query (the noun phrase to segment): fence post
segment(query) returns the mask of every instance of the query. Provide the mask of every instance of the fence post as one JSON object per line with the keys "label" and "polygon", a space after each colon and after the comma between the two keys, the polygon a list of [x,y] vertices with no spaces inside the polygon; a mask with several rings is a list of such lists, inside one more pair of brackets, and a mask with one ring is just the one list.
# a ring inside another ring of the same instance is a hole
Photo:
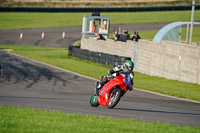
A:
{"label": "fence post", "polygon": [[198,64],[197,69],[197,84],[200,84],[200,60],[199,58],[198,62],[197,66]]}
{"label": "fence post", "polygon": [[135,43],[134,46],[134,52],[133,59],[135,66],[134,67],[134,71],[137,71],[137,67],[138,57],[138,43]]}

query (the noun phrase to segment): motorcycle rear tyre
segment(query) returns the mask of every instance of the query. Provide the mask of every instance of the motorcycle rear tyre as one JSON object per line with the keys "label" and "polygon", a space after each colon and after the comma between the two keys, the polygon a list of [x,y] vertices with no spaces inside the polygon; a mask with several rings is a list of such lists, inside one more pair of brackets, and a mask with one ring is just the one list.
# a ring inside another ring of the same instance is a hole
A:
{"label": "motorcycle rear tyre", "polygon": [[[121,98],[122,92],[120,88],[115,88],[117,89],[113,89],[111,92],[108,102],[110,102],[110,99],[112,95],[112,93],[116,93],[118,92],[117,96],[116,96],[114,101],[110,104],[108,103],[107,107],[110,109],[114,108],[116,106],[120,99]],[[117,94],[115,94],[115,95],[116,95]]]}
{"label": "motorcycle rear tyre", "polygon": [[98,107],[99,105],[98,101],[97,103],[97,98],[96,94],[93,94],[90,99],[90,105],[93,107]]}

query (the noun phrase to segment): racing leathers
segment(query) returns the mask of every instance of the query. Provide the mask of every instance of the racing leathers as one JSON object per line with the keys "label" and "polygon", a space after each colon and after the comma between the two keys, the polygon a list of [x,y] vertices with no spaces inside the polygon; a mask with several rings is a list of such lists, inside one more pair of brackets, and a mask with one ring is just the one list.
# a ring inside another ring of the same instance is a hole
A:
{"label": "racing leathers", "polygon": [[[113,69],[108,71],[108,75],[107,76],[103,76],[100,78],[100,82],[98,83],[100,83],[97,87],[97,91],[99,91],[109,80],[109,78],[114,78],[119,75],[119,72],[127,74],[129,74],[131,79],[129,80],[131,80],[131,84],[133,85],[134,76],[134,72],[133,71],[128,73],[129,72],[125,72],[124,67],[122,64],[121,66],[119,65],[113,68]],[[128,90],[133,90],[132,86],[131,88]]]}

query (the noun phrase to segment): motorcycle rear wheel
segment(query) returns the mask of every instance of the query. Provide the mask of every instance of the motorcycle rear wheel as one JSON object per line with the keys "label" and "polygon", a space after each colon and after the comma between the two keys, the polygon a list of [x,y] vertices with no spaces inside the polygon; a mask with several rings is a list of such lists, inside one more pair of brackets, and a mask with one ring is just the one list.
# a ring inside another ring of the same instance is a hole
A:
{"label": "motorcycle rear wheel", "polygon": [[97,95],[95,94],[93,94],[90,99],[90,105],[93,107],[98,107],[99,105],[99,103],[97,101]]}
{"label": "motorcycle rear wheel", "polygon": [[120,88],[114,88],[111,92],[109,98],[107,107],[110,109],[114,108],[116,106],[120,99],[122,94],[122,92]]}

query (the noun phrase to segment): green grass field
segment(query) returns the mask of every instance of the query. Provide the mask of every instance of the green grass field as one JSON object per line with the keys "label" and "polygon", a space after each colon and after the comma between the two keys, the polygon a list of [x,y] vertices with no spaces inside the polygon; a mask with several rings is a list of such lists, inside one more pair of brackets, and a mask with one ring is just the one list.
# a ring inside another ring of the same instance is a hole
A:
{"label": "green grass field", "polygon": [[98,116],[87,115],[75,114],[69,114],[62,112],[45,110],[41,110],[28,108],[10,107],[0,106],[0,132],[3,133],[200,133],[200,127],[181,126],[169,124],[151,123],[138,120],[124,119],[120,119],[108,117]]}
{"label": "green grass field", "polygon": [[[150,123],[137,120],[123,119],[116,119],[108,117],[102,117],[74,114],[69,114],[61,112],[17,107],[10,107],[0,106],[0,132],[5,133],[32,132],[47,133],[51,132],[54,133],[71,132],[75,133],[84,132],[106,132],[110,133],[123,132],[146,133],[196,133],[200,133],[200,127],[180,126],[168,124]],[[98,79],[101,76],[107,74],[107,71],[112,67],[86,61],[82,61],[72,57],[67,57],[67,50],[62,48],[50,48],[38,47],[18,46],[0,45],[0,48],[9,49],[13,49],[14,53],[36,60],[50,64]],[[82,19],[83,15],[91,15],[91,13],[16,13],[6,13],[0,12],[0,29],[17,29],[30,28],[49,27],[80,26],[82,23]],[[135,73],[134,87],[174,96],[189,99],[200,101],[200,85],[181,82],[173,80],[168,80],[163,78],[153,77],[139,73]],[[101,13],[101,16],[107,16],[111,17],[111,24],[147,23],[173,22],[176,21],[190,21],[191,11],[177,11],[175,12],[151,12],[129,13]],[[156,34],[156,30],[154,31],[144,31],[140,32],[141,37],[152,40],[152,34]],[[195,11],[195,21],[200,21],[200,10]],[[199,40],[199,30],[197,30],[197,40]]]}
{"label": "green grass field", "polygon": [[[53,27],[74,26],[81,26],[82,24],[82,19],[83,15],[91,15],[91,13],[34,13],[14,12],[16,13],[10,12],[0,12],[0,29],[17,29],[30,28],[49,27]],[[111,18],[111,24],[124,24],[145,23],[159,23],[164,22],[185,21],[190,21],[191,17],[191,11],[168,11],[164,12],[131,12],[117,13],[119,12],[113,13],[101,13],[101,16],[107,16]],[[195,18],[194,16],[195,21],[200,21],[200,10],[196,10],[195,13]]]}

